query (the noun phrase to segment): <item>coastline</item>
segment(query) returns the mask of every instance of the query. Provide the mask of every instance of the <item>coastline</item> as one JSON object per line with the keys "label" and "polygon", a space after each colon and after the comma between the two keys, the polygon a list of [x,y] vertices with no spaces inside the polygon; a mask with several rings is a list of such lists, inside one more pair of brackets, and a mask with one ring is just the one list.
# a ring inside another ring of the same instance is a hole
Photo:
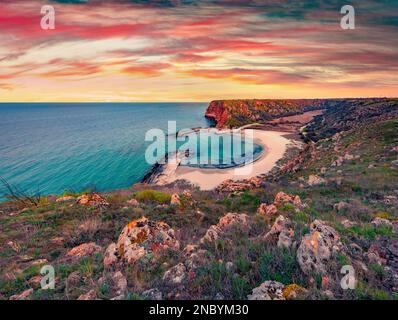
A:
{"label": "coastline", "polygon": [[235,181],[251,178],[267,173],[273,169],[275,165],[284,155],[288,144],[292,141],[284,136],[289,133],[278,131],[266,131],[259,129],[252,129],[255,142],[263,146],[264,150],[263,154],[257,159],[251,163],[241,167],[221,169],[203,169],[184,166],[179,166],[175,164],[165,164],[161,173],[152,181],[158,185],[166,185],[181,180],[185,180],[203,190],[211,190],[215,188],[225,181],[231,179]]}

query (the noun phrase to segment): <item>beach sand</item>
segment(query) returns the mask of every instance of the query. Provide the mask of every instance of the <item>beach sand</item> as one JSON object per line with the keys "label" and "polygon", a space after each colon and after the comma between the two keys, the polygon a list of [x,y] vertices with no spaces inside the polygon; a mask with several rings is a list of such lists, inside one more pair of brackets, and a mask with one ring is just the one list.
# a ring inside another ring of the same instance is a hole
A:
{"label": "beach sand", "polygon": [[275,165],[278,160],[282,158],[286,150],[287,146],[291,141],[285,137],[286,132],[253,130],[253,137],[255,142],[265,147],[265,152],[254,162],[242,167],[223,169],[202,169],[185,166],[179,166],[167,167],[164,172],[165,174],[159,177],[158,184],[167,184],[181,179],[186,180],[195,185],[199,186],[201,190],[210,190],[215,188],[224,181],[229,179],[236,180],[240,180],[254,177],[269,172]]}

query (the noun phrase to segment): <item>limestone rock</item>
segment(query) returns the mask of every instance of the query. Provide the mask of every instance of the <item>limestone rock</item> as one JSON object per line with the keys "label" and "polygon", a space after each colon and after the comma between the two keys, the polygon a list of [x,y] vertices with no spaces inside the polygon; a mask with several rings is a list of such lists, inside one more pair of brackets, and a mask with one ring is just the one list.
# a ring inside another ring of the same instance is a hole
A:
{"label": "limestone rock", "polygon": [[180,206],[181,204],[181,200],[179,195],[177,194],[172,194],[170,202],[171,205]]}
{"label": "limestone rock", "polygon": [[64,196],[62,197],[58,198],[57,197],[56,202],[67,202],[75,200],[75,198],[71,196]]}
{"label": "limestone rock", "polygon": [[308,275],[312,273],[327,274],[326,266],[327,262],[338,252],[340,251],[342,246],[339,234],[332,227],[328,226],[321,220],[315,220],[310,226],[310,234],[305,235],[302,240],[297,252],[297,260],[303,272]]}
{"label": "limestone rock", "polygon": [[223,181],[216,189],[219,192],[226,192],[236,194],[238,194],[246,190],[250,190],[258,188],[262,186],[263,182],[262,178],[257,177],[253,177],[253,178],[236,181],[231,179]]}
{"label": "limestone rock", "polygon": [[287,248],[291,247],[294,235],[294,231],[290,226],[290,220],[280,215],[276,220],[271,229],[264,237],[264,239],[268,241],[272,241],[276,242],[278,247],[287,247]]}
{"label": "limestone rock", "polygon": [[264,203],[262,203],[259,207],[257,211],[258,214],[267,218],[269,218],[277,214],[278,212],[277,208],[274,204],[268,205]]}
{"label": "limestone rock", "polygon": [[291,204],[295,207],[296,211],[302,210],[302,209],[306,207],[302,202],[300,197],[298,195],[294,196],[289,195],[283,192],[278,192],[274,200],[274,205],[278,206],[286,204]]}
{"label": "limestone rock", "polygon": [[316,175],[310,175],[307,182],[309,186],[314,186],[326,183],[326,180],[323,178]]}
{"label": "limestone rock", "polygon": [[247,297],[248,300],[285,300],[283,293],[284,285],[281,283],[274,281],[265,281],[265,282],[260,285],[260,286],[255,288],[252,290],[252,294]]}
{"label": "limestone rock", "polygon": [[375,226],[376,227],[385,226],[389,227],[393,227],[393,225],[389,220],[384,218],[376,217],[376,218],[372,220],[371,224]]}
{"label": "limestone rock", "polygon": [[114,273],[111,278],[112,278],[113,287],[115,288],[117,296],[118,295],[122,295],[126,292],[128,283],[126,277],[119,271],[118,271]]}
{"label": "limestone rock", "polygon": [[90,194],[86,194],[81,196],[77,198],[77,203],[81,205],[87,206],[98,207],[108,207],[109,205],[109,203],[102,197],[98,194],[97,193],[94,193]]}
{"label": "limestone rock", "polygon": [[188,190],[184,190],[182,194],[186,199],[192,199],[192,195]]}
{"label": "limestone rock", "polygon": [[213,225],[209,228],[204,236],[200,241],[202,243],[208,242],[212,242],[216,240],[226,232],[230,228],[237,225],[244,229],[248,229],[248,216],[245,214],[232,213],[228,213],[220,219],[217,225]]}
{"label": "limestone rock", "polygon": [[117,243],[118,256],[124,261],[128,263],[134,263],[147,254],[150,253],[157,255],[169,249],[178,250],[180,246],[180,244],[176,237],[173,229],[163,222],[154,222],[144,217],[139,219],[138,219],[131,222],[122,230]]}
{"label": "limestone rock", "polygon": [[118,255],[117,246],[115,243],[111,243],[108,247],[105,252],[104,257],[103,264],[104,262],[104,267],[109,267],[117,263],[118,262],[118,258],[117,253]]}
{"label": "limestone rock", "polygon": [[76,247],[75,247],[67,252],[67,256],[79,258],[86,256],[91,255],[98,253],[102,251],[102,248],[94,243],[95,242],[92,242],[88,243],[84,243]]}
{"label": "limestone rock", "polygon": [[187,269],[183,263],[180,263],[166,271],[162,279],[168,285],[180,285],[183,281],[187,279]]}

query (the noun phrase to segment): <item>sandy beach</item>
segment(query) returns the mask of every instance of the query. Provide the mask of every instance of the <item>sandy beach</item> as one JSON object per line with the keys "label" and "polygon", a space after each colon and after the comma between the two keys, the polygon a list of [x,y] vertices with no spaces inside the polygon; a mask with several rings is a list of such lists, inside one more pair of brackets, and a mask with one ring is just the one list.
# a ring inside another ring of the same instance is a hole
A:
{"label": "sandy beach", "polygon": [[245,166],[236,168],[220,169],[201,169],[185,166],[167,165],[162,175],[158,177],[157,184],[161,185],[173,182],[181,179],[186,180],[193,184],[199,186],[201,190],[210,190],[215,188],[224,181],[229,179],[240,180],[257,176],[269,172],[275,165],[278,160],[282,158],[290,141],[285,136],[286,132],[256,130],[253,130],[254,141],[264,147],[265,151],[256,161]]}

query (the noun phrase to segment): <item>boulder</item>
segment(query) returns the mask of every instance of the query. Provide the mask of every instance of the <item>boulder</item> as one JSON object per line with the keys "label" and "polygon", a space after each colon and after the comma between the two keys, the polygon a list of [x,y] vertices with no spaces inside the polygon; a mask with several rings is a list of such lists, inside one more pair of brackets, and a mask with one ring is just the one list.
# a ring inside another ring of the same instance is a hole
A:
{"label": "boulder", "polygon": [[283,295],[284,285],[281,283],[274,281],[265,281],[265,282],[260,285],[260,286],[255,288],[252,290],[252,294],[248,295],[247,299],[250,300],[285,300],[284,296]]}
{"label": "boulder", "polygon": [[207,231],[205,235],[201,238],[200,242],[203,243],[208,242],[212,242],[216,240],[220,237],[233,226],[238,226],[244,229],[248,229],[248,216],[245,214],[232,213],[228,213],[220,219],[217,225],[212,225]]}
{"label": "boulder", "polygon": [[117,295],[124,295],[127,289],[127,285],[128,285],[126,277],[119,271],[116,271],[111,277],[114,289],[115,289]]}
{"label": "boulder", "polygon": [[326,180],[323,178],[316,175],[310,175],[307,182],[309,186],[314,186],[326,183]]}
{"label": "boulder", "polygon": [[393,225],[389,220],[384,218],[376,217],[376,218],[372,220],[371,224],[376,227],[384,226],[393,228]]}
{"label": "boulder", "polygon": [[304,236],[297,251],[297,260],[301,269],[305,274],[309,275],[313,273],[322,274],[327,274],[327,264],[334,255],[341,250],[342,246],[339,234],[332,227],[328,226],[321,220],[314,220],[310,226],[310,233]]}
{"label": "boulder", "polygon": [[93,193],[91,194],[86,194],[81,196],[77,198],[77,203],[84,206],[99,207],[108,207],[109,205],[109,203],[102,197],[98,194],[97,193]]}
{"label": "boulder", "polygon": [[182,194],[186,199],[192,199],[192,195],[188,190],[184,190]]}
{"label": "boulder", "polygon": [[117,242],[117,247],[118,255],[125,263],[134,263],[149,253],[153,253],[155,256],[160,254],[169,249],[174,250],[178,250],[180,246],[180,242],[176,239],[174,230],[165,223],[163,222],[155,222],[143,217],[129,223],[122,231]]}
{"label": "boulder", "polygon": [[293,240],[294,235],[294,231],[291,227],[291,225],[290,220],[280,215],[276,220],[270,230],[263,238],[267,241],[272,241],[276,243],[278,247],[287,247],[287,248],[291,247]]}
{"label": "boulder", "polygon": [[66,202],[73,201],[76,199],[72,196],[64,196],[62,197],[58,198],[57,197],[56,202]]}
{"label": "boulder", "polygon": [[274,204],[268,205],[264,203],[262,203],[259,207],[257,211],[258,214],[267,218],[269,218],[277,214],[278,212],[277,208]]}
{"label": "boulder", "polygon": [[166,271],[162,279],[165,284],[170,286],[183,284],[182,283],[187,279],[187,269],[183,263],[180,263]]}
{"label": "boulder", "polygon": [[73,248],[67,252],[67,256],[72,257],[80,258],[86,256],[91,255],[102,252],[102,248],[93,242],[90,243],[84,243],[78,246]]}
{"label": "boulder", "polygon": [[109,267],[117,263],[118,261],[118,252],[116,243],[111,243],[108,247],[105,252],[104,257],[103,264],[104,262],[104,267]]}
{"label": "boulder", "polygon": [[77,300],[97,300],[97,296],[96,291],[92,289],[93,290],[91,290],[86,293],[79,296]]}
{"label": "boulder", "polygon": [[262,178],[257,177],[253,177],[249,179],[245,179],[237,181],[231,179],[223,181],[216,189],[219,192],[226,192],[230,193],[237,194],[241,193],[246,190],[250,190],[258,188],[262,186],[263,182]]}
{"label": "boulder", "polygon": [[294,196],[289,195],[283,192],[278,192],[276,196],[275,195],[274,204],[276,206],[278,206],[286,204],[292,204],[295,208],[296,211],[299,211],[305,208],[307,206],[303,204],[299,196],[298,195]]}
{"label": "boulder", "polygon": [[170,202],[171,205],[180,206],[181,204],[181,200],[179,195],[177,194],[172,194]]}
{"label": "boulder", "polygon": [[356,225],[356,223],[347,219],[345,219],[341,221],[342,226],[347,229],[348,228],[350,228]]}

